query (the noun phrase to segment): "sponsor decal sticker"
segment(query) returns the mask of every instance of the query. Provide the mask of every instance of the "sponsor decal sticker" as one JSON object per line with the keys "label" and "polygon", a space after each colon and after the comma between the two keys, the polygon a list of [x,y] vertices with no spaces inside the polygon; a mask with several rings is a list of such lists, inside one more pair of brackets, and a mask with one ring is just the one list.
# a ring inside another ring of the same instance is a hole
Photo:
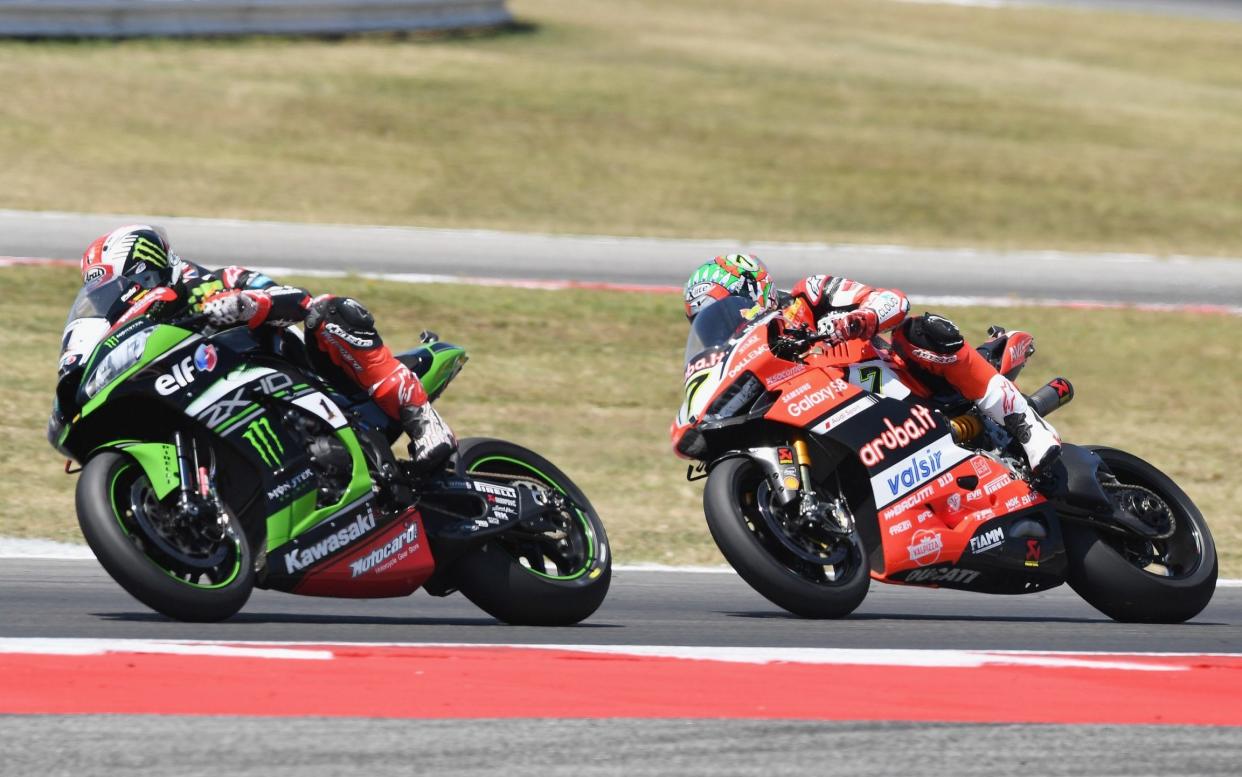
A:
{"label": "sponsor decal sticker", "polygon": [[971,459],[972,468],[980,479],[987,477],[991,474],[991,468],[988,462],[982,457],[977,456]]}
{"label": "sponsor decal sticker", "polygon": [[992,495],[1011,482],[1013,481],[1008,474],[1004,474],[986,484],[983,488],[984,493],[988,495]]}
{"label": "sponsor decal sticker", "polygon": [[1039,539],[1029,539],[1027,542],[1027,551],[1024,564],[1028,567],[1038,567],[1041,559],[1041,547]]}
{"label": "sponsor decal sticker", "polygon": [[163,396],[168,396],[183,388],[188,387],[197,377],[195,366],[196,356],[186,356],[179,363],[175,363],[169,373],[158,376],[155,380],[156,392]]}
{"label": "sponsor decal sticker", "polygon": [[312,470],[308,468],[299,473],[287,481],[278,485],[266,493],[269,500],[278,500],[286,496],[299,486],[309,480],[313,475]]}
{"label": "sponsor decal sticker", "polygon": [[807,370],[806,365],[796,365],[796,366],[782,370],[770,376],[765,379],[765,387],[769,389],[780,383],[793,378],[801,374]]}
{"label": "sponsor decal sticker", "polygon": [[925,500],[931,498],[934,493],[934,489],[928,486],[905,498],[899,502],[884,510],[881,517],[885,520],[889,520],[916,506]]}
{"label": "sponsor decal sticker", "polygon": [[947,505],[950,512],[956,512],[960,510],[962,505],[962,497],[960,493],[952,493],[947,500]]}
{"label": "sponsor decal sticker", "polygon": [[864,464],[871,468],[886,460],[886,451],[894,451],[906,448],[910,443],[923,437],[929,431],[935,428],[935,419],[931,411],[921,406],[915,406],[910,409],[911,417],[895,426],[890,419],[885,419],[886,430],[874,439],[864,445],[860,451],[860,456]]}
{"label": "sponsor decal sticker", "polygon": [[693,375],[699,372],[710,369],[718,365],[724,358],[724,353],[720,351],[716,351],[686,364],[685,379],[689,379]]}
{"label": "sponsor decal sticker", "polygon": [[958,359],[956,355],[952,355],[938,354],[930,350],[916,347],[912,349],[912,355],[917,359],[931,363],[944,365],[956,363]]}
{"label": "sponsor decal sticker", "polygon": [[862,396],[831,415],[824,421],[813,428],[813,432],[822,434],[853,418],[876,404],[876,400],[868,396]]}
{"label": "sponsor decal sticker", "polygon": [[1002,545],[1004,541],[1005,536],[1003,527],[998,527],[988,530],[970,539],[970,549],[972,553],[980,553],[992,550]]}
{"label": "sponsor decal sticker", "polygon": [[366,510],[340,529],[315,543],[305,548],[291,550],[284,555],[286,572],[290,574],[304,569],[338,551],[348,547],[376,528],[376,522],[373,511],[369,505]]}
{"label": "sponsor decal sticker", "polygon": [[834,379],[829,385],[807,394],[799,400],[791,404],[786,408],[789,415],[796,418],[813,410],[817,407],[838,397],[840,392],[848,390],[848,384],[841,379]]}
{"label": "sponsor decal sticker", "polygon": [[284,449],[283,445],[273,429],[267,417],[260,417],[248,425],[242,437],[248,441],[260,456],[264,463],[272,467],[278,466],[283,458]]}
{"label": "sponsor decal sticker", "polygon": [[911,529],[912,525],[911,521],[907,519],[895,524],[889,528],[889,532],[890,536],[900,534]]}
{"label": "sponsor decal sticker", "polygon": [[915,532],[912,536],[908,551],[910,560],[921,566],[927,566],[937,561],[943,548],[943,541],[938,531],[923,529]]}
{"label": "sponsor decal sticker", "polygon": [[979,577],[980,572],[972,570],[949,567],[930,567],[912,570],[903,579],[907,582],[923,582],[927,583],[948,582],[967,584],[973,583],[975,579]]}
{"label": "sponsor decal sticker", "polygon": [[195,352],[194,357],[194,365],[196,370],[200,372],[209,372],[214,370],[218,361],[217,349],[211,343],[204,343],[199,346]]}
{"label": "sponsor decal sticker", "polygon": [[756,359],[762,354],[768,352],[768,347],[766,343],[762,343],[750,351],[739,361],[730,368],[727,374],[728,379],[734,378],[738,375]]}
{"label": "sponsor decal sticker", "polygon": [[356,578],[370,571],[382,572],[394,563],[407,557],[409,551],[417,549],[418,531],[418,523],[410,522],[405,530],[388,542],[359,559],[350,563],[351,577]]}

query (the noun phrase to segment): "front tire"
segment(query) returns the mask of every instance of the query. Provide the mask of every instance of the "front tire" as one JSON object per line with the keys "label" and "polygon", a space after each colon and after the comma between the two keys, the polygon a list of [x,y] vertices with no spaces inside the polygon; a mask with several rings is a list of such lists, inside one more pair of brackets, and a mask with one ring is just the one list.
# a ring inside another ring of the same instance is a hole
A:
{"label": "front tire", "polygon": [[453,568],[458,588],[469,600],[500,621],[515,625],[561,626],[574,624],[595,613],[610,589],[611,555],[603,523],[583,492],[555,465],[526,448],[498,439],[472,438],[461,441],[456,460],[456,471],[462,475],[474,474],[533,480],[564,495],[573,506],[552,519],[560,524],[563,539],[548,535],[523,535],[514,530],[493,538],[465,554]]}
{"label": "front tire", "polygon": [[224,621],[239,611],[249,598],[254,585],[253,558],[243,531],[234,529],[215,546],[196,556],[179,552],[166,538],[158,536],[160,505],[142,468],[130,457],[112,450],[93,457],[86,465],[77,484],[75,500],[79,524],[86,541],[106,571],[130,594],[152,609],[176,620],[196,622]]}
{"label": "front tire", "polygon": [[1192,501],[1169,477],[1144,460],[1123,451],[1105,447],[1091,446],[1121,483],[1145,487],[1156,494],[1172,512],[1176,524],[1174,532],[1168,539],[1149,540],[1133,535],[1123,535],[1068,521],[1063,522],[1068,556],[1070,586],[1092,606],[1116,621],[1146,623],[1179,623],[1194,617],[1208,604],[1214,592],[1219,568],[1214,543],[1204,518]]}
{"label": "front tire", "polygon": [[765,498],[763,494],[764,474],[755,462],[747,458],[731,458],[722,462],[712,470],[704,490],[704,510],[711,535],[728,562],[749,585],[770,601],[794,614],[808,618],[838,618],[848,615],[860,605],[868,592],[870,580],[868,559],[856,531],[841,543],[849,543],[839,564],[820,566],[794,553],[774,536],[774,530],[763,514]]}

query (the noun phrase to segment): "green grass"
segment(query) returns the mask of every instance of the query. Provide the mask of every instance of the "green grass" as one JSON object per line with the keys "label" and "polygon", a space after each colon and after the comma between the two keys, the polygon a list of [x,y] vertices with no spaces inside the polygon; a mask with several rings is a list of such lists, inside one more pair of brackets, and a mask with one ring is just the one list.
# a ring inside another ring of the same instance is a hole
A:
{"label": "green grass", "polygon": [[[603,516],[619,562],[721,563],[701,515],[701,485],[684,482],[685,464],[670,453],[667,428],[681,396],[681,353],[687,331],[678,296],[582,291],[562,292],[399,284],[359,280],[304,279],[310,289],[355,295],[375,312],[385,338],[395,348],[411,347],[424,326],[467,348],[472,359],[439,403],[445,417],[462,436],[500,436],[528,445],[560,465],[585,489]],[[1242,331],[1238,318],[1111,311],[944,309],[976,339],[990,322],[1034,331],[1040,350],[1027,371],[1028,389],[1058,373],[1076,384],[1078,398],[1052,418],[1068,441],[1112,444],[1135,452],[1168,472],[1199,504],[1214,531],[1225,574],[1242,577],[1242,496],[1237,441],[1242,434],[1237,408],[1242,376],[1232,357]],[[60,473],[61,461],[43,438],[63,317],[76,286],[73,269],[0,269],[0,364],[4,370],[0,395],[0,536],[44,537],[80,542],[72,502],[73,479]]]}
{"label": "green grass", "polygon": [[534,31],[415,41],[373,36],[334,41],[279,39],[105,43],[0,43],[0,159],[5,160],[0,207],[503,228],[578,232],[1120,249],[1242,255],[1242,25],[1145,16],[1028,8],[977,9],[856,0],[516,0],[510,6]]}

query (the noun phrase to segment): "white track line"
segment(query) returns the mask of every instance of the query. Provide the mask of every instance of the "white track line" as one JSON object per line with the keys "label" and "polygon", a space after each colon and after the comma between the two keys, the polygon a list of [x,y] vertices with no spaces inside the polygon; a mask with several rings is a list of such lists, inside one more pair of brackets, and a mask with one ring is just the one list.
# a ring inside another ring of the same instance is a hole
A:
{"label": "white track line", "polygon": [[1143,662],[1139,659],[1178,659],[1217,656],[1237,659],[1237,654],[1211,653],[1098,652],[913,649],[739,647],[696,646],[487,643],[461,643],[255,642],[249,641],[51,638],[0,638],[0,654],[83,656],[121,653],[291,660],[333,660],[340,649],[356,651],[394,649],[536,650],[749,664],[792,663],[801,664],[941,668],[977,668],[989,666],[1020,666],[1059,669],[1115,670],[1149,672],[1188,671],[1189,664]]}

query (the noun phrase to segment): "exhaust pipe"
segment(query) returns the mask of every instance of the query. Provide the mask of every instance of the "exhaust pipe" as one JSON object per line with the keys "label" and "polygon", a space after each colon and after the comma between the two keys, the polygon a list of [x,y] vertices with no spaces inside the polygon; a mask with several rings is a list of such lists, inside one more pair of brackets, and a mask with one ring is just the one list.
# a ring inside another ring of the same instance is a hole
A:
{"label": "exhaust pipe", "polygon": [[1028,403],[1041,417],[1045,417],[1062,406],[1069,403],[1074,397],[1074,390],[1072,384],[1066,379],[1058,376],[1027,397]]}

